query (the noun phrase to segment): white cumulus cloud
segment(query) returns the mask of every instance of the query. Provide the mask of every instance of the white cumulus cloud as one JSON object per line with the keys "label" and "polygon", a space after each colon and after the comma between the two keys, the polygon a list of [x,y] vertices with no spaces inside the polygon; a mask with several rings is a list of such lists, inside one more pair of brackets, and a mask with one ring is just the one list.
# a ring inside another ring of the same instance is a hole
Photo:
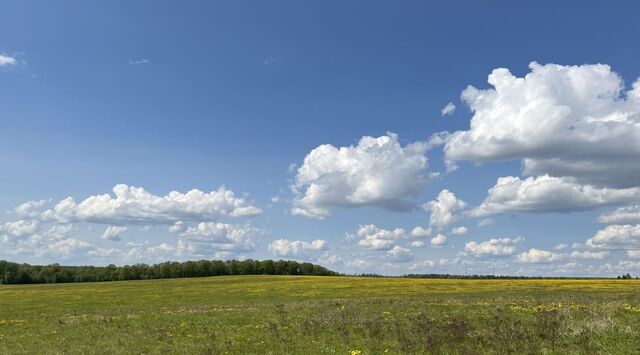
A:
{"label": "white cumulus cloud", "polygon": [[560,254],[545,250],[533,248],[518,255],[515,261],[519,263],[533,264],[548,263],[560,261],[565,259],[566,254]]}
{"label": "white cumulus cloud", "polygon": [[460,219],[462,211],[466,208],[467,203],[457,198],[455,194],[445,189],[439,193],[435,200],[430,201],[423,206],[430,212],[430,226],[438,228],[442,228]]}
{"label": "white cumulus cloud", "polygon": [[470,86],[462,92],[461,98],[474,111],[469,130],[452,133],[445,138],[444,157],[449,160],[467,160],[478,162],[513,159],[522,159],[525,173],[529,175],[546,175],[569,178],[579,184],[620,188],[639,187],[640,161],[640,79],[627,91],[621,77],[605,64],[569,66],[552,64],[542,65],[534,62],[529,65],[531,71],[523,77],[516,77],[506,68],[495,69],[489,76],[488,81],[494,88],[483,90]]}
{"label": "white cumulus cloud", "polygon": [[18,64],[18,63],[17,59],[9,55],[2,53],[0,53],[0,66],[13,66]]}
{"label": "white cumulus cloud", "polygon": [[268,250],[275,255],[281,257],[294,257],[304,255],[310,252],[314,252],[326,250],[328,246],[328,241],[319,239],[311,242],[301,241],[296,240],[292,241],[285,239],[278,239],[269,244]]}
{"label": "white cumulus cloud", "polygon": [[446,236],[442,234],[438,234],[430,240],[430,245],[434,247],[440,247],[446,244],[447,240],[447,238]]}
{"label": "white cumulus cloud", "polygon": [[207,222],[202,222],[193,227],[189,227],[179,235],[179,239],[177,249],[179,255],[202,256],[209,256],[213,255],[217,252],[224,251],[228,252],[249,251],[255,250],[258,245],[258,237],[265,232],[248,224],[240,225],[235,225],[223,223]]}
{"label": "white cumulus cloud", "polygon": [[640,223],[640,205],[633,205],[631,206],[621,207],[611,212],[605,213],[598,217],[598,221],[609,224],[621,224]]}
{"label": "white cumulus cloud", "polygon": [[262,212],[258,207],[254,206],[243,198],[235,196],[234,192],[223,187],[211,192],[204,192],[196,189],[183,193],[173,191],[164,196],[156,196],[146,191],[142,188],[119,184],[113,188],[114,196],[107,194],[91,196],[78,203],[71,196],[59,202],[53,208],[43,212],[43,219],[53,220],[65,223],[72,222],[86,222],[115,225],[132,224],[148,225],[157,224],[172,224],[178,221],[210,221],[217,220],[224,216],[236,217],[257,215]]}
{"label": "white cumulus cloud", "polygon": [[524,243],[524,238],[520,237],[514,238],[494,238],[479,243],[474,241],[467,242],[465,245],[464,250],[474,257],[500,257],[513,255],[520,244]]}
{"label": "white cumulus cloud", "polygon": [[640,224],[636,225],[610,225],[598,231],[593,237],[586,240],[585,245],[590,248],[615,249],[621,250],[623,249],[636,248],[640,247]]}
{"label": "white cumulus cloud", "polygon": [[372,224],[367,225],[361,225],[357,232],[357,237],[359,237],[358,245],[364,248],[374,250],[388,250],[392,248],[396,240],[402,238],[406,238],[406,234],[405,230],[401,228],[397,228],[393,230],[388,230],[380,228]]}
{"label": "white cumulus cloud", "polygon": [[361,138],[357,145],[337,148],[329,144],[321,145],[314,149],[306,156],[302,165],[298,169],[292,188],[297,195],[293,202],[292,214],[316,218],[325,218],[329,216],[332,208],[345,207],[375,206],[391,210],[403,210],[415,206],[411,199],[421,193],[428,179],[426,171],[427,165],[426,151],[428,147],[426,143],[418,142],[402,147],[396,134],[388,133],[387,135],[375,138],[367,136]]}
{"label": "white cumulus cloud", "polygon": [[413,256],[410,250],[411,249],[404,248],[397,245],[391,249],[387,251],[387,257],[393,261],[396,262],[408,262],[412,260],[413,260]]}
{"label": "white cumulus cloud", "polygon": [[640,188],[617,189],[613,188],[599,188],[588,185],[580,185],[570,182],[565,179],[545,175],[523,179],[514,176],[500,177],[497,181],[496,185],[489,189],[488,195],[478,208],[472,211],[473,216],[484,216],[494,214],[521,212],[539,213],[544,212],[568,212],[594,209],[599,207],[628,202],[634,200],[640,199]]}
{"label": "white cumulus cloud", "polygon": [[126,232],[129,228],[122,226],[108,226],[103,233],[101,238],[107,240],[117,241],[121,240],[121,235]]}

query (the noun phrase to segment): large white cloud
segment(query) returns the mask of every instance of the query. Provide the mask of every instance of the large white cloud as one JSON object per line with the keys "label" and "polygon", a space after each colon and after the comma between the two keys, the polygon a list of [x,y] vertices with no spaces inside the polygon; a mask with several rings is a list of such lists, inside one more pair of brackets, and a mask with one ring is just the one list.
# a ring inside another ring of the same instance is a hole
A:
{"label": "large white cloud", "polygon": [[519,245],[524,242],[524,238],[520,237],[514,238],[494,238],[480,243],[473,241],[468,242],[465,244],[464,251],[475,257],[501,257],[513,255]]}
{"label": "large white cloud", "polygon": [[307,255],[310,253],[326,250],[328,246],[328,241],[319,239],[311,242],[301,241],[296,240],[292,241],[285,239],[278,239],[269,244],[268,250],[275,255],[281,257],[294,257]]}
{"label": "large white cloud", "polygon": [[414,206],[411,198],[417,196],[423,189],[428,179],[426,171],[427,165],[426,153],[428,145],[422,142],[415,143],[402,147],[396,134],[388,133],[387,135],[375,138],[367,136],[361,138],[357,145],[337,148],[329,144],[321,145],[314,149],[306,156],[302,165],[298,169],[292,188],[298,196],[293,200],[292,214],[316,218],[325,218],[331,214],[331,209],[337,207],[374,206],[392,210],[403,210]]}
{"label": "large white cloud", "polygon": [[442,228],[458,220],[461,216],[461,212],[466,208],[467,203],[457,198],[455,194],[445,189],[440,192],[435,200],[426,203],[424,207],[430,212],[430,226],[438,228]]}
{"label": "large white cloud", "polygon": [[632,89],[626,91],[623,80],[607,65],[564,66],[554,64],[542,65],[530,63],[531,72],[524,77],[516,77],[504,68],[496,69],[489,75],[488,81],[494,88],[482,90],[469,86],[461,96],[474,113],[469,130],[456,132],[445,137],[445,158],[449,160],[468,160],[476,162],[511,159],[523,159],[525,173],[532,175],[547,175],[570,178],[577,183],[620,188],[640,186],[640,111],[640,80],[635,82]]}
{"label": "large white cloud", "polygon": [[472,211],[471,215],[482,216],[494,214],[517,212],[566,212],[595,209],[600,207],[623,203],[640,199],[640,188],[627,188],[623,189],[607,188],[599,188],[589,185],[583,186],[568,181],[564,178],[553,177],[546,175],[536,177],[529,177],[525,179],[510,176],[499,178],[495,186],[489,189],[488,195],[479,207]]}
{"label": "large white cloud", "polygon": [[224,216],[238,217],[243,216],[251,216],[260,214],[261,210],[244,199],[236,196],[234,192],[223,187],[211,192],[204,192],[196,189],[183,193],[173,191],[165,196],[156,196],[146,191],[142,188],[119,184],[113,188],[114,196],[107,194],[91,196],[78,203],[71,197],[66,198],[42,214],[44,219],[62,222],[86,222],[117,225],[132,224],[171,224],[177,221],[215,221]]}

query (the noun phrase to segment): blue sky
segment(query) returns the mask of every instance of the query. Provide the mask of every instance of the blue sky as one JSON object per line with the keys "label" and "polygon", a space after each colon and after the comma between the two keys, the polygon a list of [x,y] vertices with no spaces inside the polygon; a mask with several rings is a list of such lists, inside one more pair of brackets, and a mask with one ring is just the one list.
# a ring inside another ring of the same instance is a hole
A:
{"label": "blue sky", "polygon": [[[639,5],[632,2],[551,2],[466,1],[389,3],[368,1],[332,2],[284,1],[260,2],[162,1],[48,2],[4,2],[0,18],[0,210],[8,212],[0,217],[0,258],[31,263],[95,264],[149,262],[211,258],[286,258],[316,262],[340,271],[397,274],[412,272],[465,272],[556,275],[609,275],[640,270],[639,184],[640,99],[633,86],[640,74],[637,43]],[[120,197],[112,191],[117,184],[128,185]],[[440,111],[450,102],[456,107],[449,115]],[[143,188],[149,195],[132,193],[131,186]],[[488,218],[494,223],[480,227],[477,223]],[[16,209],[27,201],[43,201]],[[186,196],[194,188],[203,194]],[[465,89],[471,84],[480,94]],[[71,196],[76,204],[63,204]]]}

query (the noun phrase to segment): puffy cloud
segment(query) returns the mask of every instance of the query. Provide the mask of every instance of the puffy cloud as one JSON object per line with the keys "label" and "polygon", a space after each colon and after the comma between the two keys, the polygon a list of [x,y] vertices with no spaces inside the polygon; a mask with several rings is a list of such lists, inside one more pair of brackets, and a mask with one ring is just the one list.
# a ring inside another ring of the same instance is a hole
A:
{"label": "puffy cloud", "polygon": [[430,226],[442,228],[456,221],[461,217],[459,213],[466,208],[467,203],[457,198],[455,194],[445,189],[440,192],[435,200],[433,200],[425,204],[425,208],[430,212]]}
{"label": "puffy cloud", "polygon": [[126,232],[129,228],[122,226],[108,226],[103,233],[101,238],[107,240],[117,241],[121,240],[121,235]]}
{"label": "puffy cloud", "polygon": [[633,205],[631,206],[621,207],[611,212],[603,214],[599,216],[598,220],[603,223],[612,224],[619,224],[640,223],[640,205]]}
{"label": "puffy cloud", "polygon": [[468,233],[468,229],[464,226],[460,226],[451,229],[451,233],[455,235],[463,235]]}
{"label": "puffy cloud", "polygon": [[402,210],[415,206],[409,199],[421,193],[428,179],[426,172],[427,160],[425,154],[428,147],[426,143],[418,142],[402,147],[396,134],[388,133],[387,135],[375,138],[367,136],[361,138],[357,145],[337,148],[329,144],[321,145],[314,149],[306,156],[302,165],[298,169],[292,188],[297,195],[293,202],[292,214],[316,218],[327,218],[334,207],[349,207],[374,206],[394,210]]}
{"label": "puffy cloud", "polygon": [[593,252],[587,251],[582,252],[576,251],[572,251],[569,256],[574,259],[585,260],[601,260],[606,258],[609,257],[610,253],[606,251],[597,252]]}
{"label": "puffy cloud", "polygon": [[328,245],[327,241],[318,239],[311,242],[301,241],[292,241],[285,239],[274,240],[268,247],[268,250],[276,256],[285,257],[292,257],[304,255],[310,252],[315,252],[327,249]]}
{"label": "puffy cloud", "polygon": [[361,225],[357,232],[357,237],[362,238],[358,241],[358,245],[367,249],[376,250],[388,250],[393,247],[395,240],[406,237],[406,233],[404,229],[400,228],[397,228],[393,230],[388,230],[382,229],[372,224],[368,225]]}
{"label": "puffy cloud", "polygon": [[142,188],[120,184],[113,187],[114,197],[108,194],[92,196],[78,203],[70,196],[56,204],[54,208],[43,212],[43,218],[63,222],[86,222],[117,225],[130,224],[140,224],[144,225],[159,224],[171,224],[178,221],[209,221],[216,220],[224,216],[238,217],[243,216],[252,216],[260,214],[261,210],[224,187],[212,192],[204,192],[196,189],[183,193],[173,191],[165,196],[156,196],[146,191]]}
{"label": "puffy cloud", "polygon": [[14,208],[14,212],[19,216],[23,217],[36,218],[40,216],[40,212],[37,209],[41,207],[50,202],[50,200],[34,200],[25,202]]}
{"label": "puffy cloud", "polygon": [[422,241],[414,241],[410,243],[410,246],[413,248],[421,248],[425,247],[426,244]]}
{"label": "puffy cloud", "polygon": [[188,228],[180,234],[180,238],[178,242],[177,249],[178,255],[205,256],[210,256],[221,251],[233,252],[242,251],[254,251],[258,244],[257,238],[265,232],[248,224],[242,225],[234,225],[222,223],[206,222],[201,222],[197,226]]}
{"label": "puffy cloud", "polygon": [[20,238],[32,235],[38,231],[40,227],[38,222],[34,220],[16,220],[18,221],[8,222],[0,224],[0,235],[4,238]]}
{"label": "puffy cloud", "polygon": [[565,254],[560,254],[545,250],[535,249],[537,248],[532,248],[518,255],[515,262],[521,263],[534,264],[545,263],[549,263],[564,260],[566,256]]}
{"label": "puffy cloud", "polygon": [[534,62],[530,64],[531,72],[524,77],[516,77],[504,68],[496,69],[489,75],[488,82],[494,87],[483,91],[470,86],[462,92],[461,98],[474,111],[469,130],[452,133],[445,138],[444,157],[449,160],[467,160],[478,162],[512,159],[523,159],[525,173],[531,175],[546,175],[570,178],[580,184],[621,188],[638,186],[640,147],[640,80],[635,82],[632,89],[625,91],[624,81],[607,65],[600,64],[594,65],[566,66],[553,64],[541,65]]}
{"label": "puffy cloud", "polygon": [[17,59],[11,56],[7,55],[3,53],[0,53],[0,67],[3,66],[13,66],[18,64],[18,63]]}
{"label": "puffy cloud", "polygon": [[411,232],[410,235],[411,237],[418,238],[430,236],[432,231],[431,228],[424,228],[420,226],[416,226]]}
{"label": "puffy cloud", "polygon": [[513,255],[517,248],[525,240],[521,236],[516,238],[495,238],[482,242],[478,243],[474,241],[467,242],[465,245],[464,250],[475,257],[497,257]]}
{"label": "puffy cloud", "polygon": [[570,182],[565,179],[545,175],[537,177],[529,177],[525,179],[510,176],[506,177],[500,177],[497,181],[496,185],[489,189],[488,195],[479,207],[472,211],[471,215],[482,216],[494,214],[518,212],[530,212],[534,213],[551,212],[568,212],[582,210],[588,210],[604,206],[628,202],[634,200],[640,199],[640,188],[615,189],[607,188],[598,188],[588,185],[578,185]]}
{"label": "puffy cloud", "polygon": [[623,249],[636,248],[640,247],[640,224],[636,225],[611,225],[600,230],[591,238],[587,239],[585,245],[590,248],[615,249]]}
{"label": "puffy cloud", "polygon": [[46,229],[36,221],[32,220],[19,220],[17,221],[0,224],[0,254],[15,256],[15,255],[28,256],[40,258],[47,257],[62,258],[66,259],[70,257],[85,253],[94,247],[92,243],[76,239],[70,237],[74,229],[72,225],[66,224],[55,224]]}
{"label": "puffy cloud", "polygon": [[447,238],[446,236],[442,234],[438,234],[430,240],[430,245],[434,247],[440,247],[446,244],[447,240]]}
{"label": "puffy cloud", "polygon": [[451,102],[449,102],[446,106],[442,108],[441,112],[442,116],[451,115],[455,112],[456,106]]}
{"label": "puffy cloud", "polygon": [[410,250],[397,245],[388,251],[387,250],[387,255],[392,261],[399,262],[408,262],[412,260],[413,260],[413,256]]}

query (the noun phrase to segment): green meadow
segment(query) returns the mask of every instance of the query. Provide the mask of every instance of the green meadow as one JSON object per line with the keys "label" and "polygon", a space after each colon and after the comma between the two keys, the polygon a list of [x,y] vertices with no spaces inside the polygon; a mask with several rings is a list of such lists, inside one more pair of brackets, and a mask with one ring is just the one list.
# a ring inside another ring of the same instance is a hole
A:
{"label": "green meadow", "polygon": [[89,283],[23,285],[0,285],[0,354],[92,354],[96,353],[145,354],[179,353],[214,354],[361,354],[440,353],[444,354],[521,353],[577,354],[582,353],[640,353],[640,282],[633,280],[472,280],[291,276],[222,276],[218,277]]}

